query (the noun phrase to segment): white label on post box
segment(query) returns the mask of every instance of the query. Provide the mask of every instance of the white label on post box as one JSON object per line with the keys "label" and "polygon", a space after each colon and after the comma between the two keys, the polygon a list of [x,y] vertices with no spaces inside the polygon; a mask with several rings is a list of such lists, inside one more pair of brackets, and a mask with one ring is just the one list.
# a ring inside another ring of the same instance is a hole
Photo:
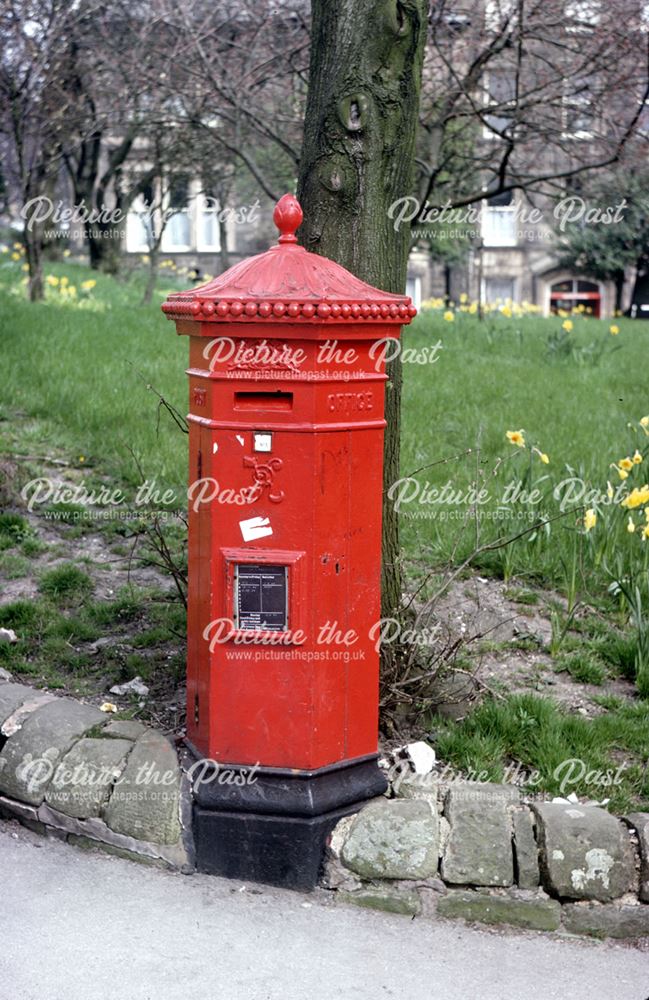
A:
{"label": "white label on post box", "polygon": [[271,453],[272,449],[272,432],[254,432],[253,439],[254,445],[253,450],[257,452]]}
{"label": "white label on post box", "polygon": [[259,516],[239,522],[240,528],[244,541],[248,542],[256,539],[272,535],[273,533],[269,518]]}

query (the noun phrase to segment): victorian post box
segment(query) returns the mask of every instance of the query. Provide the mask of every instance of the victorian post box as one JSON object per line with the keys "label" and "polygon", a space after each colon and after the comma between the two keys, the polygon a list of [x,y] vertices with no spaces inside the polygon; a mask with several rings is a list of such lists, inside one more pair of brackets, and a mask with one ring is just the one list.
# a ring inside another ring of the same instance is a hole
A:
{"label": "victorian post box", "polygon": [[200,870],[308,890],[316,884],[326,838],[337,820],[386,788],[377,760],[382,471],[386,345],[415,314],[409,298],[385,293],[364,283],[332,261],[305,251],[294,236],[303,215],[296,198],[286,194],[274,209],[280,242],[264,253],[241,262],[203,286],[167,297],[162,310],[190,340],[190,427],[187,700],[187,743],[203,766],[194,768],[194,829]]}

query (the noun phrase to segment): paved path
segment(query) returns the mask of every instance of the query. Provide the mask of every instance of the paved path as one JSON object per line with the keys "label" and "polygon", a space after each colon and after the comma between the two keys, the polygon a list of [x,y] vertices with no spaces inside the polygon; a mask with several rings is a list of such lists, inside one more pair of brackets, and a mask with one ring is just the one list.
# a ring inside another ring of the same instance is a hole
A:
{"label": "paved path", "polygon": [[0,1000],[338,1000],[604,1000],[645,1000],[649,995],[649,954],[632,948],[542,936],[478,931],[450,923],[416,920],[333,904],[324,892],[307,897],[273,889],[262,889],[204,876],[181,876],[95,853],[85,853],[60,842],[47,841],[15,825],[0,822]]}

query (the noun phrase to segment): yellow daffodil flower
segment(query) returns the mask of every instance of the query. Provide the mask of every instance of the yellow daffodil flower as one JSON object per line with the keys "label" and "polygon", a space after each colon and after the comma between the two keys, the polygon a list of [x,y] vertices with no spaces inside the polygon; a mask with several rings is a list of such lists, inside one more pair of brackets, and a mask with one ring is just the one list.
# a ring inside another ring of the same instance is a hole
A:
{"label": "yellow daffodil flower", "polygon": [[613,498],[614,492],[613,488],[610,482],[611,481],[607,481],[607,497],[610,501]]}
{"label": "yellow daffodil flower", "polygon": [[627,524],[627,532],[631,533],[635,533],[636,528],[635,524],[631,516],[629,516]]}
{"label": "yellow daffodil flower", "polygon": [[643,460],[643,456],[641,455],[637,449],[636,450],[632,458],[633,464],[640,464]]}
{"label": "yellow daffodil flower", "polygon": [[571,320],[567,319],[562,323],[562,328],[567,332],[571,332],[573,329],[574,324]]}
{"label": "yellow daffodil flower", "polygon": [[649,503],[649,485],[645,485],[640,488],[635,487],[628,496],[621,501],[621,506],[622,506],[628,509],[634,509],[645,504]]}
{"label": "yellow daffodil flower", "polygon": [[591,531],[595,526],[597,521],[597,513],[591,508],[586,510],[583,521],[584,529],[587,532]]}
{"label": "yellow daffodil flower", "polygon": [[633,462],[628,456],[618,462],[618,467],[628,472],[633,468]]}
{"label": "yellow daffodil flower", "polygon": [[85,291],[90,291],[95,287],[97,283],[95,279],[89,279],[82,282],[80,287]]}
{"label": "yellow daffodil flower", "polygon": [[519,447],[525,447],[524,431],[522,429],[518,431],[507,431],[506,436],[509,442]]}
{"label": "yellow daffodil flower", "polygon": [[609,331],[611,335],[616,335],[620,332],[619,328],[620,327],[615,324],[613,324],[609,327]]}
{"label": "yellow daffodil flower", "polygon": [[453,322],[454,320],[454,313],[450,310],[446,310],[443,315],[443,319],[447,322]]}

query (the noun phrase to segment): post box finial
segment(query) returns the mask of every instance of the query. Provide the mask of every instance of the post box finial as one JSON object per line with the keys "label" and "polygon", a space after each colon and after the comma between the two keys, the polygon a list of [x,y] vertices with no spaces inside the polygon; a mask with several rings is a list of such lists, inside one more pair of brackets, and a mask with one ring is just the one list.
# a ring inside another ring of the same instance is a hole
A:
{"label": "post box finial", "polygon": [[280,232],[279,244],[293,243],[297,243],[297,238],[294,233],[301,224],[303,220],[303,214],[302,209],[297,199],[294,195],[287,193],[277,202],[273,215],[273,220],[275,224]]}

